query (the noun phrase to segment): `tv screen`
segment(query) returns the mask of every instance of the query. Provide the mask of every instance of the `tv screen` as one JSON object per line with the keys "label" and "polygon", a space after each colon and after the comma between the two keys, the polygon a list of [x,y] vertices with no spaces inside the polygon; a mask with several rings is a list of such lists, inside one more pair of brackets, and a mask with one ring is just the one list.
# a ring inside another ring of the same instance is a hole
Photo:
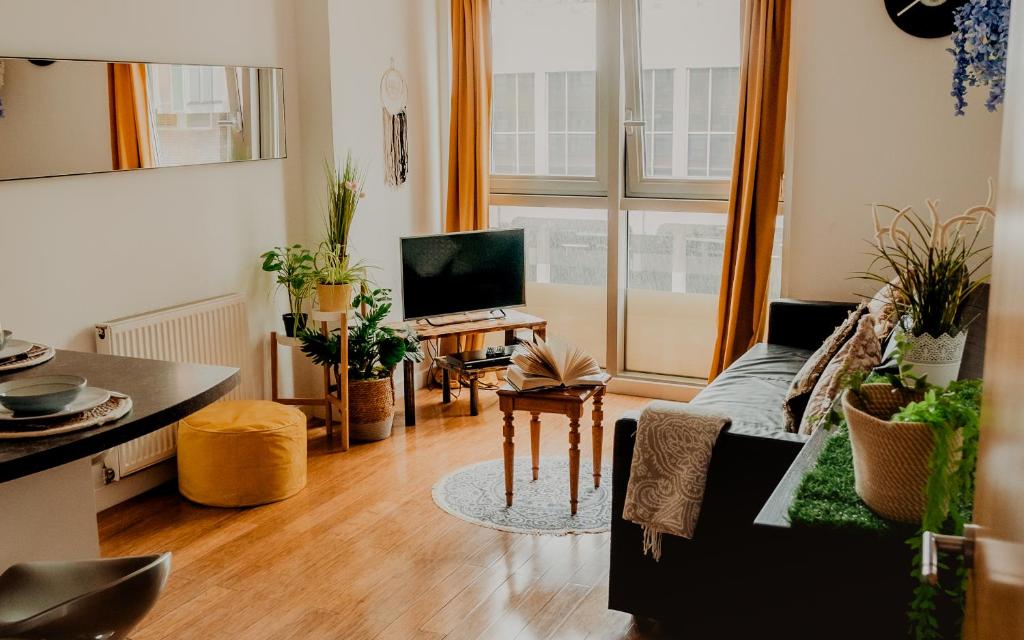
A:
{"label": "tv screen", "polygon": [[497,309],[525,304],[525,282],[524,231],[520,229],[469,232],[405,238],[401,239],[402,275],[402,295],[405,320],[409,320],[456,313]]}

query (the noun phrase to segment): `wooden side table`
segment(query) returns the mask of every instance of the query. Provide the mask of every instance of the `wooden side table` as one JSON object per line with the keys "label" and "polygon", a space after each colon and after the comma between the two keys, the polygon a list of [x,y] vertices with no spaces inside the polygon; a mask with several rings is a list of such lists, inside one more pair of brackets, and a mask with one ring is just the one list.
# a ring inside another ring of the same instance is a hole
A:
{"label": "wooden side table", "polygon": [[570,420],[569,433],[569,460],[570,508],[572,516],[577,513],[580,458],[580,422],[586,401],[593,399],[592,419],[593,451],[593,479],[595,488],[600,487],[603,434],[603,399],[605,386],[566,388],[521,392],[506,384],[498,390],[500,409],[504,415],[503,444],[506,497],[506,505],[511,508],[513,501],[514,432],[514,411],[525,411],[530,413],[532,470],[532,476],[535,481],[539,476],[540,413],[553,413],[567,416]]}

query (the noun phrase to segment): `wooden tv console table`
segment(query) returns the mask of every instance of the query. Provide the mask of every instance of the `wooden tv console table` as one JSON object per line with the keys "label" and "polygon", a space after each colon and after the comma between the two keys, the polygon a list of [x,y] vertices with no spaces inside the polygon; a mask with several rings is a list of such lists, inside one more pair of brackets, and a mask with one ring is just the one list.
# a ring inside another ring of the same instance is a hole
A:
{"label": "wooden tv console table", "polygon": [[[443,338],[457,338],[474,334],[500,332],[504,332],[506,345],[515,343],[515,332],[519,329],[530,329],[535,336],[545,339],[547,322],[541,318],[515,310],[506,310],[503,316],[437,326],[422,321],[407,323],[407,328],[421,340],[431,340]],[[407,427],[416,425],[415,406],[415,374],[414,363],[406,359],[404,363],[404,385],[405,423]]]}

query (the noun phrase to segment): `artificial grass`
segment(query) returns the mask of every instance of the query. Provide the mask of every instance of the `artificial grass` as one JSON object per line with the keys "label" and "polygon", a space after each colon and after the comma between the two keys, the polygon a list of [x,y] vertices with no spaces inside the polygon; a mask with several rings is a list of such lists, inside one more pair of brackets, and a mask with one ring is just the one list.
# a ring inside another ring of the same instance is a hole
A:
{"label": "artificial grass", "polygon": [[814,468],[804,476],[789,511],[791,525],[834,529],[857,530],[881,534],[901,533],[905,526],[879,517],[862,502],[855,492],[852,451],[847,428],[843,424],[826,443]]}

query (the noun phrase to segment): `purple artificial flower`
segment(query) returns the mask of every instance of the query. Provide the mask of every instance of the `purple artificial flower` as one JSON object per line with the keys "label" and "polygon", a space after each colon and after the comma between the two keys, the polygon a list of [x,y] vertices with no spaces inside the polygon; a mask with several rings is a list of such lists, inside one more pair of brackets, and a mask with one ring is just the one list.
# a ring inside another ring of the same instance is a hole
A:
{"label": "purple artificial flower", "polygon": [[963,116],[967,104],[966,93],[968,86],[989,86],[989,94],[985,107],[990,111],[995,111],[998,105],[1002,103],[1004,95],[1008,36],[1009,32],[1010,0],[970,0],[954,13],[954,31],[951,36],[953,46],[947,50],[955,57],[951,95],[955,100],[955,114]]}

